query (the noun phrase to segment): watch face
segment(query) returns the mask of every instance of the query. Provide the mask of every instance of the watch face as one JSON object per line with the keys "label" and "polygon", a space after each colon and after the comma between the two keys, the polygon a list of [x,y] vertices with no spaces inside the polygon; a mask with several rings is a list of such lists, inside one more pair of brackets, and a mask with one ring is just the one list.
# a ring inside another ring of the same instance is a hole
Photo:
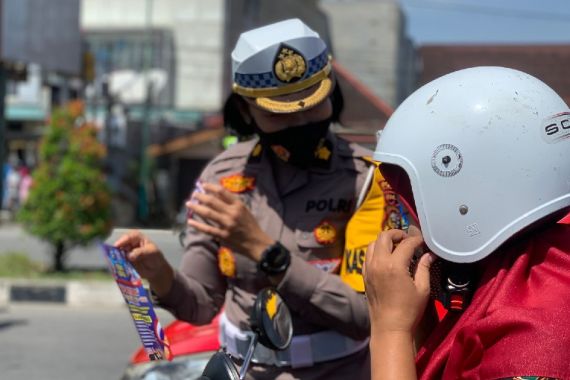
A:
{"label": "watch face", "polygon": [[290,254],[288,250],[279,243],[277,242],[266,250],[260,263],[261,269],[269,273],[280,273],[286,270],[289,264],[290,260]]}
{"label": "watch face", "polygon": [[270,255],[269,255],[272,267],[280,267],[284,264],[286,263],[288,256],[288,252],[278,245],[272,250]]}

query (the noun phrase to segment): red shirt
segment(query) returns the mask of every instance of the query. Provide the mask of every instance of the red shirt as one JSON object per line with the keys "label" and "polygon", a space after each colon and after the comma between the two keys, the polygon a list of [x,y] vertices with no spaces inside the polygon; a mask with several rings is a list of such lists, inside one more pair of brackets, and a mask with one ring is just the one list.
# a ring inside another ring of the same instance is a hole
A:
{"label": "red shirt", "polygon": [[570,225],[550,224],[545,228],[534,231],[500,249],[481,262],[482,274],[479,285],[468,308],[460,316],[449,313],[437,327],[418,352],[416,362],[420,379],[494,379],[521,376],[542,376],[570,380]]}

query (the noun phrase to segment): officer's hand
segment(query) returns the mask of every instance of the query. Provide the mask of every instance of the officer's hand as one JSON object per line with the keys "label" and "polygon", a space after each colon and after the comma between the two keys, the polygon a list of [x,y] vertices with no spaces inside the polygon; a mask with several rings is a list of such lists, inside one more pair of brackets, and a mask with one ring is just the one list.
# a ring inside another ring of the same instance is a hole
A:
{"label": "officer's hand", "polygon": [[376,241],[368,246],[364,271],[365,287],[370,309],[371,322],[374,330],[379,331],[412,333],[422,316],[428,300],[430,288],[429,269],[435,257],[431,254],[424,254],[419,261],[413,278],[410,274],[409,268],[414,251],[422,246],[424,239],[420,236],[411,236],[401,230],[394,229],[381,233]]}
{"label": "officer's hand", "polygon": [[157,246],[139,231],[131,231],[119,238],[115,244],[116,247],[121,249],[126,252],[126,257],[133,265],[141,277],[148,280],[151,287],[158,296],[166,295],[172,286],[174,271],[162,253]]}
{"label": "officer's hand", "polygon": [[190,202],[185,203],[189,210],[206,220],[209,224],[193,219],[188,219],[188,225],[211,236],[225,246],[258,262],[264,249],[274,242],[261,228],[254,217],[239,197],[217,184],[203,183],[204,193],[196,192],[192,195],[192,199],[199,201],[194,203]]}

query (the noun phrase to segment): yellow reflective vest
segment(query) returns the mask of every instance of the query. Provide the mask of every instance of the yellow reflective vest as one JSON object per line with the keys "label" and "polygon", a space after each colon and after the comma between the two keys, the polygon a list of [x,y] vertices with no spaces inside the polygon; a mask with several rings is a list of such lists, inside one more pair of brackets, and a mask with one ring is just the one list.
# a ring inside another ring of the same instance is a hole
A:
{"label": "yellow reflective vest", "polygon": [[[365,259],[366,250],[369,243],[375,240],[381,231],[397,228],[404,229],[408,228],[408,214],[398,201],[398,197],[381,175],[379,170],[375,169],[372,181],[368,187],[368,191],[362,203],[357,209],[347,224],[345,235],[345,246],[340,273],[341,279],[355,290],[359,292],[364,292],[364,282],[362,274],[362,269]],[[373,163],[377,169],[379,164]]]}

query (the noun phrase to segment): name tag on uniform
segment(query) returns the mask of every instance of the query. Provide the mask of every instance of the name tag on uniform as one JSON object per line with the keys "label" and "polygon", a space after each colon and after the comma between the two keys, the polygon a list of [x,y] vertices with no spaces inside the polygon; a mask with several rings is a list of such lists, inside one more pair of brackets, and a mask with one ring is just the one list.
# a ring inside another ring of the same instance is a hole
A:
{"label": "name tag on uniform", "polygon": [[343,199],[341,198],[337,199],[331,198],[326,199],[321,199],[311,200],[307,201],[305,208],[306,213],[318,211],[317,212],[329,211],[328,212],[348,213],[352,212],[354,205],[354,200]]}

